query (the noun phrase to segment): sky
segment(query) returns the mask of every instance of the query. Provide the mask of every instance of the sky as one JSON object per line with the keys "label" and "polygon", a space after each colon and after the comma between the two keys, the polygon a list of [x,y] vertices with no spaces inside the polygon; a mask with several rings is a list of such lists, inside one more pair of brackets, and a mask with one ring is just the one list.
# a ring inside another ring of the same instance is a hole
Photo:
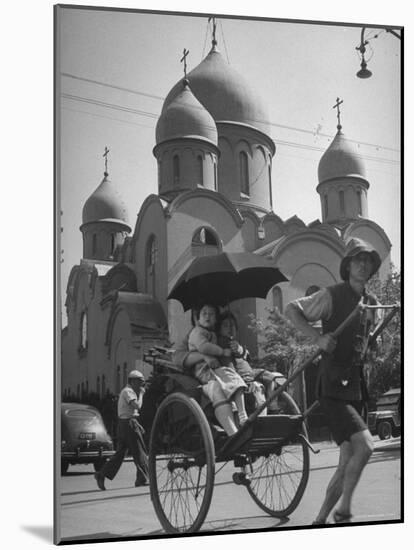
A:
{"label": "sky", "polygon": [[[369,217],[384,229],[392,242],[392,260],[399,267],[400,243],[401,57],[399,40],[379,27],[366,29],[368,67],[374,76],[364,80],[355,77],[361,63],[356,47],[360,43],[361,26],[350,26],[217,17],[218,47],[225,59],[253,85],[268,108],[271,132],[277,148],[272,170],[274,210],[284,221],[295,214],[307,224],[321,217],[319,197],[316,191],[318,162],[336,133],[336,97],[342,98],[341,113],[342,132],[352,141],[364,162],[370,187],[368,197]],[[180,61],[184,47],[188,50],[188,72],[202,61],[210,49],[212,28],[207,16],[173,15],[73,9],[62,9],[59,28],[57,85],[59,89],[61,154],[60,179],[62,222],[62,286],[64,295],[70,270],[82,257],[81,218],[83,205],[102,180],[104,168],[103,152],[106,146],[110,149],[108,160],[109,177],[126,202],[130,224],[133,229],[141,204],[150,193],[157,193],[156,161],[152,153],[155,142],[155,127],[165,97],[174,84],[183,76],[183,65]]]}

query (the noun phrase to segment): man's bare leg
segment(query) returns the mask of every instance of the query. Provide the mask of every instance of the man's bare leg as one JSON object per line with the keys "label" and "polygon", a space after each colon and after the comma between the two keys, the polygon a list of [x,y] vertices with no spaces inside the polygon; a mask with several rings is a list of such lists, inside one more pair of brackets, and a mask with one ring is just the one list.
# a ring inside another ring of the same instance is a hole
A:
{"label": "man's bare leg", "polygon": [[346,517],[351,515],[351,500],[355,489],[363,470],[367,463],[373,451],[374,446],[372,436],[368,429],[357,433],[356,433],[351,436],[352,455],[345,468],[345,474],[343,482],[343,488],[341,500],[337,510],[338,515]]}
{"label": "man's bare leg", "polygon": [[347,465],[352,456],[352,446],[350,442],[344,441],[340,446],[340,451],[338,467],[337,468],[327,487],[326,494],[320,510],[316,518],[314,523],[326,523],[329,514],[342,495],[345,472]]}

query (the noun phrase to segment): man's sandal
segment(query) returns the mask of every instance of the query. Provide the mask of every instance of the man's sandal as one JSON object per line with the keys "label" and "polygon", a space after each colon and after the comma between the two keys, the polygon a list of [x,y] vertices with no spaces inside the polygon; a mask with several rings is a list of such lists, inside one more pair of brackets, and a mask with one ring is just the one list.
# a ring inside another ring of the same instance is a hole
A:
{"label": "man's sandal", "polygon": [[337,524],[340,524],[351,523],[352,515],[353,514],[350,514],[342,513],[336,510],[333,515],[334,522]]}

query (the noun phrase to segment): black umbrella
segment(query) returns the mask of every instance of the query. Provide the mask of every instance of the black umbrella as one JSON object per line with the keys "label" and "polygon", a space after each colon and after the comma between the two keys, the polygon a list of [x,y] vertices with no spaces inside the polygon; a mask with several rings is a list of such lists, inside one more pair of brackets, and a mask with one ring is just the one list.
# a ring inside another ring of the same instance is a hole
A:
{"label": "black umbrella", "polygon": [[205,302],[217,305],[225,305],[237,299],[252,297],[265,298],[270,289],[276,284],[288,280],[272,262],[269,258],[247,252],[239,253],[223,253],[195,258],[178,280],[167,299],[175,299],[181,302],[185,310]]}

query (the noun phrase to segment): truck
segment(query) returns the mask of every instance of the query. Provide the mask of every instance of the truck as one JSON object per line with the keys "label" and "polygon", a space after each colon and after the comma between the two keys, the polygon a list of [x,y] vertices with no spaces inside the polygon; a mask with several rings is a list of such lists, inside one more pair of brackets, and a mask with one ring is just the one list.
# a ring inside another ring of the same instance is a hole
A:
{"label": "truck", "polygon": [[376,410],[368,413],[368,427],[373,435],[378,435],[381,440],[389,439],[392,437],[398,437],[401,433],[401,388],[393,388],[381,395],[376,402]]}

